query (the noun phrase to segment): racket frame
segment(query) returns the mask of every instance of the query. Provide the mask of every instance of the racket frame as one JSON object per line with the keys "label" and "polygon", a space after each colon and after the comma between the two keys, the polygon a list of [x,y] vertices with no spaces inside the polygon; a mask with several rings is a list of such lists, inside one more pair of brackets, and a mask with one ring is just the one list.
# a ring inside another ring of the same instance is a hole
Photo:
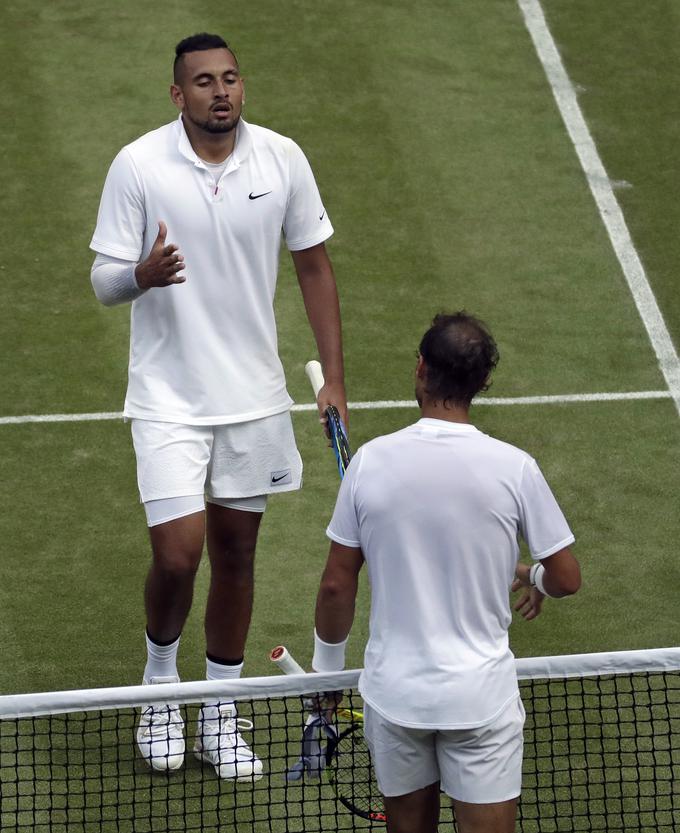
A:
{"label": "racket frame", "polygon": [[[332,404],[325,409],[324,414],[326,418],[328,434],[331,441],[331,446],[335,456],[340,477],[342,479],[352,456],[346,429],[336,406]],[[316,398],[324,384],[323,372],[320,363],[316,360],[311,360],[305,366],[305,371],[310,381]]]}

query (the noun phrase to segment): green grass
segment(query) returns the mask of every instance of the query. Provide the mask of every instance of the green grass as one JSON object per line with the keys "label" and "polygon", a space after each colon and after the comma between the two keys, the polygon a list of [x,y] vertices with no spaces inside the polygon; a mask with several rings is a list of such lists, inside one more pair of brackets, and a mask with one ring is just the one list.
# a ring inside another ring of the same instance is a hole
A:
{"label": "green grass", "polygon": [[[342,830],[369,829],[368,822],[357,821],[337,804],[328,779],[287,784],[285,770],[299,757],[301,728],[305,717],[299,697],[285,704],[280,699],[272,703],[242,704],[239,714],[253,720],[260,737],[268,737],[267,777],[255,782],[224,781],[205,775],[203,765],[191,754],[180,771],[165,773],[151,771],[137,755],[133,744],[126,741],[133,736],[137,717],[136,709],[122,709],[112,713],[74,714],[1,725],[0,750],[4,767],[25,776],[16,782],[3,784],[0,824],[2,830],[30,830],[39,833],[49,830],[67,830],[71,833],[90,833],[95,829],[108,833],[153,833],[194,830],[217,831],[227,828],[245,832],[265,829],[279,833],[299,833],[306,831]],[[196,707],[183,708],[189,743],[193,744],[196,725]]]}
{"label": "green grass", "polygon": [[[149,556],[143,509],[137,504],[133,454],[125,425],[111,422],[2,427],[0,440],[6,475],[0,536],[8,545],[3,556],[6,580],[0,589],[5,662],[0,669],[0,687],[4,692],[138,683],[144,655],[142,589]],[[673,405],[663,401],[500,408],[477,406],[473,413],[480,429],[522,446],[538,458],[576,532],[585,581],[582,591],[571,600],[546,602],[544,615],[532,623],[516,621],[510,635],[518,656],[641,648],[674,644],[680,623],[676,600],[678,570],[673,542],[680,538],[680,520],[667,496],[680,490],[680,449],[668,449],[668,428],[674,421]],[[314,413],[295,414],[295,429],[306,466],[304,490],[269,501],[257,558],[255,611],[249,644],[247,672],[252,675],[269,674],[267,655],[272,646],[286,640],[306,664],[311,658],[314,598],[328,546],[324,533],[337,487],[333,457],[320,438]],[[208,564],[201,565],[194,603],[180,649],[181,671],[186,680],[203,676],[202,611],[207,592]],[[356,445],[380,432],[396,430],[416,418],[416,410],[356,411],[352,423]],[[347,663],[360,667],[367,624],[367,597],[364,586]],[[632,453],[630,440],[643,418],[646,426]],[[637,600],[654,599],[652,611]],[[39,480],[24,473],[40,471]]]}
{"label": "green grass", "polygon": [[680,338],[680,289],[675,278],[680,252],[680,242],[675,231],[680,221],[680,206],[675,196],[675,187],[680,171],[678,144],[680,137],[680,103],[675,93],[677,76],[670,68],[676,66],[680,57],[680,6],[668,0],[659,0],[642,4],[629,0],[597,4],[597,10],[589,0],[549,0],[544,4],[547,18],[573,82],[581,89],[579,100],[610,177],[631,184],[617,191],[636,247],[642,258],[651,284],[676,344]]}
{"label": "green grass", "polygon": [[[502,353],[491,396],[662,390],[666,386],[516,4],[507,0],[424,0],[420,3],[349,0],[341,6],[296,0],[282,5],[266,0],[231,9],[216,1],[148,3],[11,0],[3,5],[0,64],[7,82],[0,106],[0,180],[3,197],[0,328],[1,415],[120,411],[124,394],[129,310],[101,308],[89,287],[90,240],[107,165],[123,144],[176,116],[167,94],[174,43],[200,29],[220,31],[233,43],[247,80],[247,118],[296,138],[310,158],[336,231],[329,245],[342,297],[349,396],[353,401],[411,398],[414,349],[435,311],[464,307],[488,320]],[[134,461],[127,425],[111,422],[0,426],[0,496],[2,693],[138,683],[144,660],[142,588],[150,556],[143,512],[137,501]],[[480,429],[525,448],[539,460],[575,531],[585,584],[574,599],[548,602],[536,622],[514,621],[510,641],[518,656],[645,648],[678,644],[680,421],[671,399],[473,408]],[[677,174],[680,169],[678,97],[675,93],[680,10],[669,1],[594,3],[583,0],[544,0],[545,12],[609,176],[620,183],[618,198],[672,337],[680,338]],[[328,546],[324,533],[338,486],[334,466],[312,413],[296,413],[294,422],[305,465],[304,489],[269,501],[257,555],[256,600],[245,671],[250,675],[269,674],[268,649],[283,640],[309,664],[315,593]],[[315,352],[288,255],[283,253],[277,302],[280,349],[294,399],[311,401],[302,366]],[[186,680],[204,676],[202,611],[209,577],[204,563],[180,651],[180,670]],[[354,411],[351,422],[353,446],[416,420],[414,409]],[[363,581],[347,663],[359,667],[367,631],[369,592]]]}

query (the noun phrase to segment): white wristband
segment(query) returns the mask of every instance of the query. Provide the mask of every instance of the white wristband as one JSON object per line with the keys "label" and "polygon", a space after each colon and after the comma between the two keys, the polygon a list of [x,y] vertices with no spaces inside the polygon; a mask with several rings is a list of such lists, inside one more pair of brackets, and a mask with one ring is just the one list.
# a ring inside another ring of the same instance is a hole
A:
{"label": "white wristband", "polygon": [[343,670],[345,665],[345,649],[348,638],[338,644],[327,643],[320,639],[315,628],[314,633],[314,654],[312,660],[312,667],[315,672],[330,672]]}
{"label": "white wristband", "polygon": [[529,575],[529,581],[531,585],[536,587],[543,595],[550,596],[550,595],[545,588],[544,581],[545,568],[542,563],[538,562],[531,567]]}

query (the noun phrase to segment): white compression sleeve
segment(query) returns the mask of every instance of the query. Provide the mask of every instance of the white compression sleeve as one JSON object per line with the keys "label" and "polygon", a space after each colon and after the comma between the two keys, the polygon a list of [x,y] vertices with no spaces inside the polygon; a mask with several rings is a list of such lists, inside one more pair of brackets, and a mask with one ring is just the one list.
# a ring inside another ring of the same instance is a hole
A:
{"label": "white compression sleeve", "polygon": [[109,306],[132,301],[142,295],[145,290],[140,289],[136,282],[135,273],[136,263],[97,253],[91,271],[91,281],[96,297],[102,304]]}

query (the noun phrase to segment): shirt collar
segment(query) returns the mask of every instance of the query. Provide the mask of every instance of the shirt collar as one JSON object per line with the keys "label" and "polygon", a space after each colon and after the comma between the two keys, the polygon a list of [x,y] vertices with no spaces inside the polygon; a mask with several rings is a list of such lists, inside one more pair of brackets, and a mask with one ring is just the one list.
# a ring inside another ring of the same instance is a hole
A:
{"label": "shirt collar", "polygon": [[[252,149],[252,132],[248,124],[241,118],[236,128],[236,138],[234,150],[229,158],[232,168],[238,168],[247,157]],[[178,137],[178,150],[181,155],[197,167],[205,167],[203,162],[193,149],[186,132],[182,119],[182,114],[180,113],[176,122]]]}
{"label": "shirt collar", "polygon": [[452,432],[468,434],[473,433],[478,433],[478,429],[473,425],[469,423],[461,423],[438,419],[421,417],[415,425],[427,428],[439,430],[447,430]]}

